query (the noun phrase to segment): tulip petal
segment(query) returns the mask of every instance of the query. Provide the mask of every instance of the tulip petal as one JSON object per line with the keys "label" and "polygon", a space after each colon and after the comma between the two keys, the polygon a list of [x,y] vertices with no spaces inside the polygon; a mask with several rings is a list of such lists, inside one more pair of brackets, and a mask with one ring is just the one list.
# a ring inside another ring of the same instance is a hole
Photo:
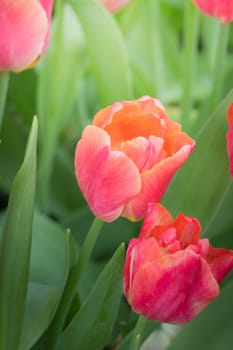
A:
{"label": "tulip petal", "polygon": [[129,0],[101,0],[101,1],[108,10],[109,11],[112,13],[114,13],[118,11],[125,6],[131,1]]}
{"label": "tulip petal", "polygon": [[140,173],[149,169],[155,164],[160,161],[166,157],[166,153],[163,149],[164,140],[162,138],[151,136],[147,139],[143,137],[137,137],[132,140],[121,143],[121,149],[128,157],[134,161],[140,172]]}
{"label": "tulip petal", "polygon": [[233,251],[221,248],[215,248],[211,246],[210,245],[208,252],[208,254],[206,258],[208,263],[209,264],[213,274],[216,279],[218,283],[220,283],[226,275],[233,267]]}
{"label": "tulip petal", "polygon": [[104,128],[107,131],[111,138],[111,144],[116,147],[125,141],[131,140],[138,137],[143,137],[147,138],[152,135],[159,137],[163,137],[166,125],[164,120],[159,117],[158,115],[139,111],[140,112],[135,112],[133,108],[129,105],[125,105],[123,109],[115,113],[111,123]]}
{"label": "tulip petal", "polygon": [[91,209],[96,216],[108,222],[112,221],[121,215],[123,207],[128,200],[139,193],[141,189],[141,180],[139,172],[133,161],[126,156],[123,152],[110,149],[110,137],[105,131],[95,126],[87,126],[84,131],[81,139],[78,143],[76,148],[75,159],[76,176],[80,187]]}
{"label": "tulip petal", "polygon": [[142,240],[138,239],[132,239],[129,244],[127,251],[125,265],[123,274],[124,274],[123,284],[123,288],[126,296],[130,302],[131,296],[131,289],[132,285],[135,275],[140,268],[141,265],[151,263],[159,260],[161,256],[159,245],[155,239]]}
{"label": "tulip petal", "polygon": [[142,190],[139,195],[130,200],[127,205],[122,214],[123,216],[128,217],[133,217],[138,220],[144,217],[146,213],[148,203],[159,202],[163,196],[172,178],[176,172],[186,160],[190,154],[194,146],[195,145],[185,145],[176,153],[171,157],[166,158],[157,164],[149,170],[141,174],[142,180]]}
{"label": "tulip petal", "polygon": [[43,48],[45,38],[48,31],[48,19],[45,11],[40,2],[36,0],[27,1],[27,0],[4,0],[0,2],[0,26],[1,30],[0,41],[0,70],[12,70],[19,71],[28,67],[36,60],[41,53]]}
{"label": "tulip petal", "polygon": [[[45,11],[49,22],[51,21],[51,18],[53,6],[53,1],[55,0],[39,0],[43,7]],[[49,25],[47,33],[45,38],[44,43],[41,54],[43,55],[45,52],[48,46],[49,39],[50,35],[50,25]]]}
{"label": "tulip petal", "polygon": [[202,12],[210,16],[217,18],[224,23],[228,23],[232,21],[233,19],[233,4],[232,0],[193,0],[194,3],[199,7]]}
{"label": "tulip petal", "polygon": [[198,244],[198,242],[201,232],[201,226],[198,220],[194,218],[186,216],[182,213],[180,213],[176,219],[174,223],[177,233],[177,238],[181,243],[181,248],[183,249],[187,247],[188,245],[193,244]]}
{"label": "tulip petal", "polygon": [[161,225],[167,225],[167,226],[173,223],[174,221],[173,217],[171,215],[165,207],[164,207],[159,203],[150,203],[148,206],[147,212],[141,229],[139,237],[140,239],[145,238],[147,238],[152,235],[156,238],[153,231],[154,228]]}
{"label": "tulip petal", "polygon": [[164,256],[160,263],[156,262],[143,264],[134,276],[133,283],[131,290],[131,294],[132,306],[135,311],[150,319],[161,322],[166,322],[180,324],[186,323],[194,317],[211,301],[218,295],[219,291],[218,285],[212,274],[210,269],[205,261],[191,250],[187,249],[176,253],[170,256]]}
{"label": "tulip petal", "polygon": [[136,101],[127,101],[114,103],[113,105],[106,108],[97,113],[93,121],[94,125],[98,126],[105,129],[111,137],[111,144],[116,147],[122,142],[136,138],[141,136],[147,138],[152,135],[159,137],[165,138],[165,143],[169,143],[166,140],[166,133],[169,137],[170,134],[175,135],[180,133],[181,128],[179,124],[169,119],[166,114],[164,109],[159,100],[145,96]]}

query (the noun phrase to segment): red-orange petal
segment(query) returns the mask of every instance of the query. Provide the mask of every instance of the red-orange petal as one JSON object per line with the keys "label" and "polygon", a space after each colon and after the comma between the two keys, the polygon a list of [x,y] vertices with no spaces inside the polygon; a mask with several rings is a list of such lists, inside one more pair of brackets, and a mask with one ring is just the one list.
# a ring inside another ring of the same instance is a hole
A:
{"label": "red-orange petal", "polygon": [[168,210],[159,203],[151,203],[149,204],[148,205],[147,212],[141,229],[139,237],[140,239],[145,238],[143,239],[148,238],[152,235],[153,237],[152,231],[155,227],[163,225],[168,226],[173,224],[174,220]]}
{"label": "red-orange petal", "polygon": [[[187,249],[171,255],[164,256],[161,260],[149,263],[141,264],[141,268],[135,273],[132,281],[130,300],[131,305],[134,310],[139,313],[150,319],[160,322],[183,324],[189,321],[193,318],[217,296],[219,292],[219,287],[208,266],[204,259],[190,249]],[[144,249],[144,254],[146,257],[146,252]]]}
{"label": "red-orange petal", "polygon": [[233,267],[233,251],[231,250],[226,249],[222,248],[215,248],[211,246],[209,246],[209,248],[208,253],[206,258],[208,263],[209,264],[213,274],[218,282],[219,283],[221,282],[226,275]]}

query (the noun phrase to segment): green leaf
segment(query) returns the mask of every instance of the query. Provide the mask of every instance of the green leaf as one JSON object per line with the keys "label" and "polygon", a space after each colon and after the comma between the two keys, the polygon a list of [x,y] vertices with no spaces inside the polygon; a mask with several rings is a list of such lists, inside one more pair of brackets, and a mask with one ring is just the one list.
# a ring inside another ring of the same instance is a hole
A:
{"label": "green leaf", "polygon": [[26,141],[28,136],[25,131],[25,125],[14,118],[8,113],[5,118],[1,132],[0,157],[0,190],[6,193],[10,192],[13,181],[16,174],[21,165],[22,160],[24,155]]}
{"label": "green leaf", "polygon": [[32,222],[34,209],[35,190],[36,180],[36,152],[38,125],[37,118],[34,117],[23,163],[14,180],[10,197],[1,239],[0,252],[0,287],[0,350],[18,349],[22,328],[26,299],[27,288],[31,247]]}
{"label": "green leaf", "polygon": [[167,350],[197,350],[195,349],[204,350],[209,349],[213,350],[226,349],[233,349],[232,325],[233,317],[232,318],[233,300],[232,296],[233,294],[233,283],[230,283],[223,288],[219,297],[203,311],[191,322],[185,326],[177,336],[176,336]]}
{"label": "green leaf", "polygon": [[43,214],[36,212],[35,215],[33,225],[32,248],[30,267],[30,281],[45,284],[49,284],[59,286],[64,284],[64,280],[66,280],[70,267],[76,258],[76,254],[72,237],[68,231],[65,235],[64,229]]}
{"label": "green leaf", "polygon": [[38,112],[40,123],[40,136],[44,138],[44,133],[46,133],[48,128],[52,128],[50,132],[55,134],[63,128],[67,123],[71,109],[77,97],[77,91],[83,68],[83,37],[81,29],[74,12],[70,6],[62,4],[62,1],[58,1],[56,5],[56,15],[53,22],[52,32],[49,49],[38,68],[38,80],[37,103]]}
{"label": "green leaf", "polygon": [[178,172],[163,201],[164,205],[168,207],[175,215],[182,210],[186,215],[190,215],[196,217],[200,220],[204,230],[206,229],[213,219],[230,185],[231,181],[229,173],[229,162],[226,150],[226,139],[225,135],[227,131],[227,110],[233,99],[233,89],[219,106],[217,110],[202,128],[196,141],[196,148],[191,155],[186,163]]}
{"label": "green leaf", "polygon": [[0,97],[0,129],[1,129],[3,117],[4,115],[5,106],[6,102],[6,98],[8,89],[9,81],[9,76],[10,76],[8,71],[1,71],[0,74],[0,92],[1,90]]}
{"label": "green leaf", "polygon": [[38,176],[38,203],[41,210],[46,212],[49,208],[50,190],[50,179],[52,174],[54,157],[57,149],[58,138],[63,127],[64,128],[72,115],[71,111],[76,101],[78,86],[83,69],[82,38],[80,34],[80,27],[74,12],[70,6],[63,6],[62,1],[56,1],[56,15],[53,22],[53,27],[50,46],[47,54],[39,68],[38,75],[37,102],[37,107],[40,123],[40,132],[39,136],[40,146],[40,154]]}
{"label": "green leaf", "polygon": [[232,216],[233,202],[233,184],[231,184],[231,185],[216,213],[216,214],[211,223],[208,227],[206,232],[207,238],[211,238],[212,243],[215,236],[219,236],[225,235],[228,233],[228,238],[226,235],[225,239],[225,242],[223,239],[220,244],[232,249],[233,247],[232,242],[233,244],[233,237],[232,233],[233,229],[233,220]]}
{"label": "green leaf", "polygon": [[132,98],[132,90],[130,80],[130,74],[129,65],[126,52],[126,48],[123,41],[122,35],[112,15],[111,16],[105,8],[95,0],[88,0],[82,1],[70,0],[70,2],[76,12],[81,24],[84,34],[93,72],[102,103],[106,105],[110,104],[118,100],[128,99]]}
{"label": "green leaf", "polygon": [[77,350],[90,350],[95,343],[95,350],[101,350],[106,344],[111,333],[117,314],[122,293],[121,280],[122,271],[124,260],[124,245],[122,244],[118,249],[97,280],[90,294],[73,320],[61,336],[58,346],[58,350]]}
{"label": "green leaf", "polygon": [[27,126],[30,126],[31,122],[32,116],[35,112],[36,99],[35,92],[37,81],[37,75],[35,69],[31,69],[20,72],[20,74],[11,74],[8,95],[8,107],[11,106],[11,114],[13,109],[14,113],[17,113],[18,118],[17,119],[18,124],[20,121],[26,123]]}
{"label": "green leaf", "polygon": [[[65,234],[64,230],[45,216],[36,212],[33,224],[32,249],[30,267],[29,288],[25,313],[23,329],[19,350],[27,350],[37,341],[48,328],[54,316],[61,298],[71,267],[76,259],[76,247],[72,237],[69,231]],[[36,349],[44,349],[44,337],[38,341]]]}
{"label": "green leaf", "polygon": [[32,345],[36,342],[43,332],[47,329],[48,325],[52,318],[56,309],[59,299],[60,292],[58,287],[54,285],[44,284],[33,282],[29,282],[27,298],[23,328],[20,344],[19,350],[26,350],[30,349]]}

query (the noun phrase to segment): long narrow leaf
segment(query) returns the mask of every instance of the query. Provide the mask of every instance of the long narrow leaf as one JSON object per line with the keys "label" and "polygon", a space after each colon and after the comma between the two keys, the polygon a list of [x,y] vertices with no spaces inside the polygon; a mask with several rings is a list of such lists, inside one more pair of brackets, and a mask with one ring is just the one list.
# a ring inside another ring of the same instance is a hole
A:
{"label": "long narrow leaf", "polygon": [[36,212],[33,225],[32,252],[30,267],[29,287],[24,322],[23,331],[20,344],[20,350],[27,350],[32,347],[37,350],[42,349],[47,349],[47,341],[49,328],[61,299],[67,280],[70,270],[76,259],[76,245],[71,233],[68,229],[66,235],[61,227],[44,216]]}
{"label": "long narrow leaf", "polygon": [[232,325],[232,316],[233,300],[232,296],[233,290],[233,284],[230,283],[224,287],[219,297],[210,305],[195,319],[187,325],[184,328],[173,340],[167,350],[197,350],[195,349],[204,350],[208,349],[213,350],[218,350],[220,349],[229,350],[233,348]]}
{"label": "long narrow leaf", "polygon": [[32,223],[34,208],[34,204],[36,177],[36,153],[38,124],[36,116],[33,121],[31,130],[23,163],[14,180],[8,206],[6,218],[2,234],[2,238],[0,248],[0,338],[0,350],[18,349],[19,341],[21,335],[23,322],[27,290],[31,244]]}
{"label": "long narrow leaf", "polygon": [[110,104],[118,100],[127,99],[132,97],[131,85],[129,68],[126,50],[121,33],[112,16],[95,0],[87,0],[83,1],[69,0],[74,9],[80,21],[84,33],[91,62],[91,67],[95,76],[101,100],[103,104]]}
{"label": "long narrow leaf", "polygon": [[71,323],[61,336],[58,348],[60,350],[77,350],[91,350],[89,349],[101,350],[106,344],[111,333],[117,314],[122,293],[121,280],[122,271],[124,259],[124,247],[122,244],[113,257],[100,275],[92,291],[78,313],[76,315]]}
{"label": "long narrow leaf", "polygon": [[214,114],[203,127],[196,141],[196,148],[184,166],[179,172],[171,185],[167,194],[164,200],[165,205],[176,214],[179,211],[183,211],[188,215],[197,217],[201,222],[205,230],[208,226],[216,213],[223,198],[231,183],[229,172],[229,162],[226,150],[227,114],[227,110],[233,99],[233,89],[226,98],[222,102],[217,110]]}

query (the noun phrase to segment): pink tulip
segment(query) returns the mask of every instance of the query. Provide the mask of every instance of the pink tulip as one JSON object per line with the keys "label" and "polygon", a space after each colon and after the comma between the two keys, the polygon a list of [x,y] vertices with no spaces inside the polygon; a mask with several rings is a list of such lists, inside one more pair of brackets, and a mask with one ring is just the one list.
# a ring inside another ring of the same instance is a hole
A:
{"label": "pink tulip", "polygon": [[227,150],[229,158],[230,164],[230,173],[233,179],[233,103],[232,103],[229,108],[228,111],[228,118],[229,130],[226,136],[227,138]]}
{"label": "pink tulip", "polygon": [[22,71],[35,65],[39,59],[41,55],[43,55],[47,47],[49,38],[51,15],[53,4],[53,0],[0,0],[0,26],[1,30],[0,41],[0,70]]}
{"label": "pink tulip", "polygon": [[132,0],[101,0],[101,1],[106,8],[107,8],[109,12],[114,13],[120,10],[130,2]]}
{"label": "pink tulip", "polygon": [[123,285],[125,296],[135,312],[155,321],[168,323],[183,324],[191,320],[219,294],[219,284],[224,277],[233,267],[233,251],[225,249],[216,249],[211,246],[208,239],[200,239],[201,226],[197,219],[185,216],[181,212],[175,220],[161,204],[150,204],[138,239],[131,239],[127,252],[123,276]]}
{"label": "pink tulip", "polygon": [[180,124],[170,120],[167,116],[164,109],[159,100],[148,97],[143,97],[135,101],[118,102],[100,111],[94,118],[93,125],[88,126],[84,129],[81,140],[77,144],[75,156],[75,167],[77,180],[81,190],[88,203],[90,208],[95,215],[103,220],[110,222],[120,216],[126,217],[132,220],[137,220],[143,218],[147,209],[147,203],[161,200],[172,178],[178,169],[187,159],[194,147],[195,143],[189,136],[181,131]]}
{"label": "pink tulip", "polygon": [[212,17],[214,17],[220,20],[221,22],[226,23],[231,22],[233,19],[233,0],[193,0],[193,1],[203,13]]}

